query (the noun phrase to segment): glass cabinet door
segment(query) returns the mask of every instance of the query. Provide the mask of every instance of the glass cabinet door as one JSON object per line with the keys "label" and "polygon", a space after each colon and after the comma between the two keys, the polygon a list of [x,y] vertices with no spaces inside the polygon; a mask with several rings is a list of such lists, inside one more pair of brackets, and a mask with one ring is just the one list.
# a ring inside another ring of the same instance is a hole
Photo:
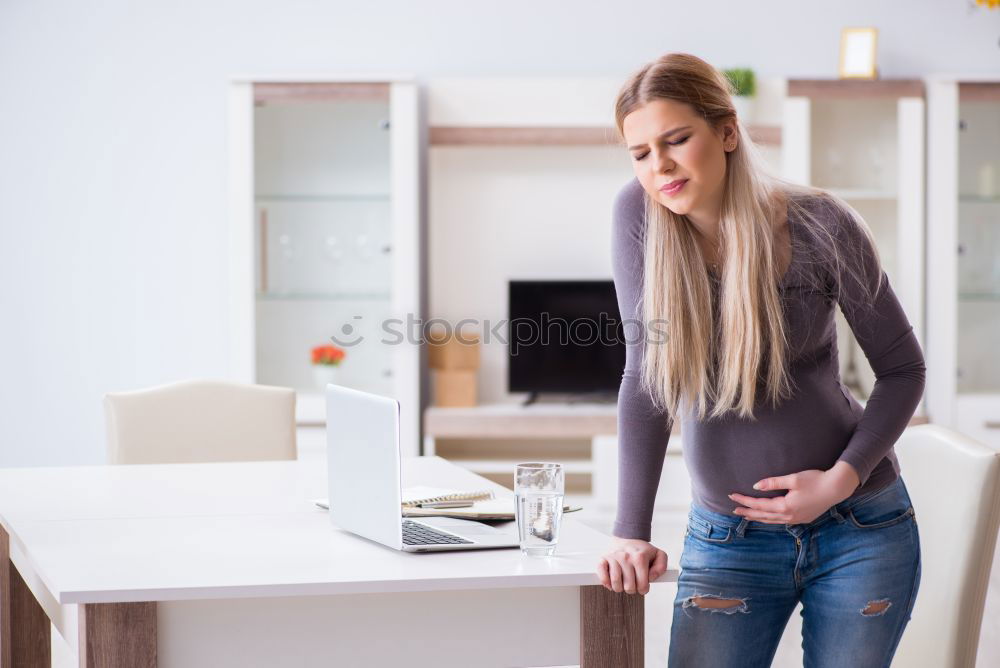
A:
{"label": "glass cabinet door", "polygon": [[259,257],[258,272],[259,295],[264,299],[287,298],[387,298],[391,287],[390,203],[386,195],[355,196],[285,197],[271,195],[256,197]]}
{"label": "glass cabinet door", "polygon": [[969,83],[959,85],[958,161],[959,168],[958,237],[958,266],[957,388],[960,393],[994,393],[1000,391],[1000,96],[983,94],[987,87]]}
{"label": "glass cabinet door", "polygon": [[311,351],[314,346],[334,344],[346,351],[334,382],[381,394],[392,394],[392,359],[380,324],[389,316],[393,267],[390,183],[389,95],[352,95],[347,83],[343,99],[279,100],[256,104],[254,114],[254,163],[256,263],[256,352],[257,382],[292,387],[305,392],[319,392],[318,381],[314,379]]}
{"label": "glass cabinet door", "polygon": [[[899,105],[896,97],[867,97],[815,100],[811,108],[811,183],[835,194],[857,210],[872,230],[885,271],[902,300],[907,286],[901,282],[897,249],[901,242],[898,163]],[[838,308],[835,315],[841,376],[843,381],[859,399],[868,399],[875,382],[875,375],[843,314]]]}

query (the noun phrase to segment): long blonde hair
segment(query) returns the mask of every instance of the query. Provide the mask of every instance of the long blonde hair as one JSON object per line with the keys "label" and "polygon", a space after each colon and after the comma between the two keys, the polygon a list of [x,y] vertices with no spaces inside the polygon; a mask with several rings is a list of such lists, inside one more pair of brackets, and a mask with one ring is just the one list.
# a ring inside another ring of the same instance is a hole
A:
{"label": "long blonde hair", "polygon": [[[680,412],[681,401],[696,402],[698,420],[707,416],[718,417],[734,410],[740,417],[753,419],[759,384],[773,407],[793,393],[788,370],[788,346],[772,220],[787,202],[789,225],[793,216],[801,223],[793,234],[810,238],[814,242],[793,248],[796,263],[814,262],[828,269],[838,293],[844,279],[859,281],[872,301],[882,284],[882,268],[874,238],[863,218],[846,202],[825,190],[791,183],[772,174],[731,104],[733,91],[727,77],[705,61],[687,53],[670,53],[648,64],[628,78],[615,101],[615,115],[619,139],[624,143],[623,121],[628,114],[656,98],[686,103],[714,129],[734,117],[739,138],[735,149],[727,153],[719,231],[722,268],[718,312],[714,313],[711,287],[696,229],[686,216],[676,214],[645,193],[645,248],[642,300],[639,311],[647,333],[652,322],[665,325],[658,330],[666,335],[662,345],[646,345],[641,383],[657,407],[675,418]],[[873,289],[868,273],[842,261],[842,253],[865,252],[860,248],[844,247],[845,239],[858,238],[873,250],[877,280]],[[815,215],[825,207],[802,206],[806,201],[833,206],[819,215],[847,215],[863,236],[838,237]],[[812,281],[819,290],[831,282]]]}

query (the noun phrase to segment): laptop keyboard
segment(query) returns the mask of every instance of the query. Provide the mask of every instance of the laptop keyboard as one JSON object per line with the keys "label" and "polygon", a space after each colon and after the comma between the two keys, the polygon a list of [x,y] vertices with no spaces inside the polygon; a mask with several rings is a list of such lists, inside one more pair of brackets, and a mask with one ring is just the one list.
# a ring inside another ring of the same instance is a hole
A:
{"label": "laptop keyboard", "polygon": [[455,536],[438,531],[426,525],[421,524],[408,520],[402,520],[402,529],[403,543],[407,545],[436,544],[471,544],[473,541],[462,539]]}

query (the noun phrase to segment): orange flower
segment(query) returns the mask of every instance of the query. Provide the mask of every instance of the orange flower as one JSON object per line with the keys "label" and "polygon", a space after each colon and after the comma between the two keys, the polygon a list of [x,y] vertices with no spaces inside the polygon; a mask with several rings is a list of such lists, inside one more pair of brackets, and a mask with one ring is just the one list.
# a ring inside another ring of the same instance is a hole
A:
{"label": "orange flower", "polygon": [[311,352],[311,359],[313,364],[337,365],[343,360],[346,355],[345,350],[333,345],[328,344],[314,347]]}

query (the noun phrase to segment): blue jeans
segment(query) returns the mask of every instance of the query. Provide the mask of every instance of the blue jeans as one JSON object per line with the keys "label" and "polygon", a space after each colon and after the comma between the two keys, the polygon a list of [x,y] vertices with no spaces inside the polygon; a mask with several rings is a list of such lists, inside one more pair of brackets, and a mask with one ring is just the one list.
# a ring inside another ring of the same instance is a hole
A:
{"label": "blue jeans", "polygon": [[689,513],[673,610],[668,666],[672,668],[753,668],[770,666],[787,622],[798,602],[802,601],[804,668],[888,668],[909,618],[918,592],[921,570],[919,535],[914,511],[902,477],[886,486],[836,505],[808,524],[770,524],[732,515],[723,515],[694,504]]}

